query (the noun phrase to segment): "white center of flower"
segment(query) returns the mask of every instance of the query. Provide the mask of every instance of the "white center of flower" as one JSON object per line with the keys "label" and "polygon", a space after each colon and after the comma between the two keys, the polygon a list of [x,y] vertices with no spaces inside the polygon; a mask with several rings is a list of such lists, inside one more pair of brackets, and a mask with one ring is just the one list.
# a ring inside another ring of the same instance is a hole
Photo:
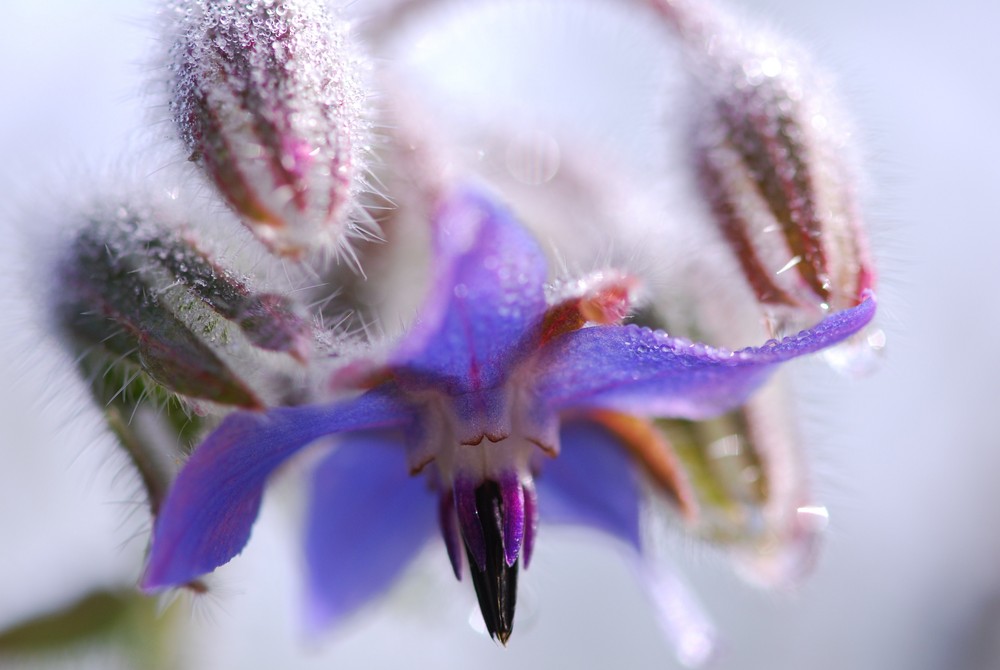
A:
{"label": "white center of flower", "polygon": [[411,469],[415,474],[432,466],[431,475],[442,489],[450,488],[458,477],[475,481],[498,480],[502,473],[514,472],[523,476],[530,472],[530,460],[540,454],[554,456],[559,446],[546,439],[526,420],[528,395],[521,391],[521,385],[509,381],[500,392],[490,392],[460,396],[451,396],[435,392],[422,399],[426,404],[424,433],[418,446],[411,453]]}

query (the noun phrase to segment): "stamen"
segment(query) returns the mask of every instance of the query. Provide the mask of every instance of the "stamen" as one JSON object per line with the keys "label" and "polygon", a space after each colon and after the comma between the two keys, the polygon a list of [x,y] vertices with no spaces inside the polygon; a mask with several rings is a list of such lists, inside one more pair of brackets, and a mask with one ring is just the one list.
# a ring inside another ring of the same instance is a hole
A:
{"label": "stamen", "polygon": [[[517,589],[518,565],[515,558],[513,565],[508,565],[504,548],[502,528],[506,514],[501,488],[495,481],[485,481],[474,492],[477,516],[483,523],[479,530],[484,541],[485,563],[483,569],[474,564],[471,570],[477,597],[486,627],[491,636],[505,645],[512,631]],[[471,561],[473,555],[467,539],[467,550]]]}
{"label": "stamen", "polygon": [[458,526],[454,495],[450,490],[441,496],[439,504],[439,521],[441,533],[445,543],[448,556],[453,568],[456,578],[461,582],[463,569],[463,561],[461,548],[462,538]]}

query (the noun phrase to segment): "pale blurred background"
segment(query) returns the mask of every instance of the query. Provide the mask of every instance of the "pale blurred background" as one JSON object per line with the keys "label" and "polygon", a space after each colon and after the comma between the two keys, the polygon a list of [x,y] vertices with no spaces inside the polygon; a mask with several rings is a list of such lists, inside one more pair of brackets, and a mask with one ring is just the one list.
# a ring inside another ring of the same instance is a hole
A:
{"label": "pale blurred background", "polygon": [[[846,0],[838,3],[746,0],[738,5],[811,48],[817,60],[837,75],[846,107],[853,112],[868,173],[866,212],[882,271],[880,324],[889,336],[888,354],[880,371],[860,382],[809,369],[805,427],[817,490],[832,515],[825,550],[815,573],[795,594],[766,594],[744,584],[715,556],[678,542],[677,564],[700,593],[723,638],[718,668],[899,670],[1000,668],[1000,482],[1000,438],[998,434],[1000,301],[994,289],[1000,245],[1000,137],[999,2],[967,0],[951,3]],[[453,585],[440,547],[431,545],[404,585],[328,640],[308,643],[299,635],[295,534],[286,512],[269,505],[246,553],[217,578],[218,591],[204,602],[179,608],[186,634],[175,648],[191,668],[499,668],[503,667],[670,668],[676,664],[639,586],[613,548],[576,533],[547,533],[524,583],[518,628],[508,649],[499,648],[468,624],[473,601],[469,584]],[[133,481],[101,436],[62,360],[26,326],[33,306],[6,294],[0,305],[0,630],[65,605],[98,587],[128,587],[139,577],[146,521]],[[48,218],[33,219],[35,203],[47,206],[147,141],[141,83],[148,74],[148,6],[138,1],[4,0],[0,48],[0,195],[3,237],[12,241],[11,225],[43,226]],[[125,660],[99,648],[23,661],[24,667],[113,667]],[[5,241],[0,276],[12,285],[31,262]],[[624,18],[605,46],[622,45],[624,66],[640,64],[643,46],[630,43]],[[625,85],[619,108],[632,116],[639,92]],[[624,78],[642,82],[643,71]]]}

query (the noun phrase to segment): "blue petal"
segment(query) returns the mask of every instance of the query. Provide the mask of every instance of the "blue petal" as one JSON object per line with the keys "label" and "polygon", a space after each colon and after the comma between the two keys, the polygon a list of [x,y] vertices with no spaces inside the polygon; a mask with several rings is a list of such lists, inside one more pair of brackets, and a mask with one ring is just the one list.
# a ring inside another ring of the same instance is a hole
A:
{"label": "blue petal", "polygon": [[562,523],[588,526],[600,530],[624,541],[638,550],[640,545],[638,477],[626,452],[612,433],[598,424],[584,421],[565,423],[560,432],[561,452],[554,460],[545,462],[536,481],[540,520],[544,523]]}
{"label": "blue petal", "polygon": [[585,525],[607,533],[628,544],[633,565],[658,613],[662,628],[682,659],[698,660],[710,655],[715,637],[714,628],[690,589],[662,563],[661,557],[653,556],[642,546],[640,536],[640,494],[637,475],[626,452],[611,432],[596,423],[580,421],[565,424],[561,432],[562,451],[554,461],[546,463],[536,481],[541,518],[545,522]]}
{"label": "blue petal", "polygon": [[436,527],[436,504],[423,477],[410,476],[404,451],[399,442],[383,434],[360,434],[346,437],[320,464],[314,472],[307,524],[306,551],[309,581],[309,627],[319,630],[342,619],[391,586]]}
{"label": "blue petal", "polygon": [[354,399],[328,406],[310,406],[273,409],[265,413],[238,412],[229,416],[194,453],[175,481],[156,519],[148,564],[142,585],[145,590],[183,584],[225,563],[242,550],[249,538],[252,525],[258,513],[264,486],[271,473],[297,451],[323,436],[346,431],[394,427],[410,422],[409,409],[388,392],[376,390]]}
{"label": "blue petal", "polygon": [[875,299],[870,296],[857,307],[833,315],[811,329],[761,347],[729,352],[670,338],[664,334],[635,326],[601,326],[570,332],[551,342],[541,353],[535,390],[542,401],[538,414],[572,408],[605,408],[627,413],[700,419],[716,415],[740,404],[784,361],[823,349],[843,340],[864,327],[875,314]]}
{"label": "blue petal", "polygon": [[513,362],[524,355],[527,347],[537,341],[542,316],[546,307],[543,287],[547,277],[547,264],[538,244],[510,213],[487,196],[470,188],[456,193],[442,203],[435,217],[434,284],[416,322],[391,360],[400,378],[416,385],[439,384],[452,393],[467,392],[494,387],[502,381]]}

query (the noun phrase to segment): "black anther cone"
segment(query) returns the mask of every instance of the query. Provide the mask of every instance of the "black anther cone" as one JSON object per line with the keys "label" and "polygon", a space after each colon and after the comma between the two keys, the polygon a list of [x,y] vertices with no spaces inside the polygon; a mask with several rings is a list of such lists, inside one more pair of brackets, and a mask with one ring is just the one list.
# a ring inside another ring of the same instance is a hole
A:
{"label": "black anther cone", "polygon": [[486,481],[476,489],[476,507],[483,533],[486,551],[485,571],[480,571],[473,556],[467,551],[473,581],[485,625],[492,638],[497,639],[505,646],[512,632],[517,592],[518,560],[511,567],[506,564],[502,533],[504,509],[499,487],[495,482]]}

